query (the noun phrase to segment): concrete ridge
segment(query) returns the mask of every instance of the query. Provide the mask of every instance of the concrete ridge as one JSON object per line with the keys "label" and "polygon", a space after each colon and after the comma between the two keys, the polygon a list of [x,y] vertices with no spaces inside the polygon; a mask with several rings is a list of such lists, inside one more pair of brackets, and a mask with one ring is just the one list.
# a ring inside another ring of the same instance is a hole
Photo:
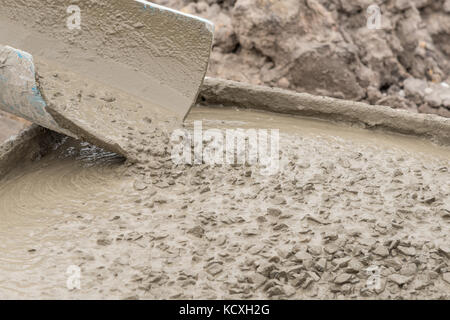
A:
{"label": "concrete ridge", "polygon": [[322,119],[335,122],[339,122],[354,125],[356,124],[363,128],[385,130],[391,132],[417,136],[444,145],[450,145],[450,119],[435,115],[412,113],[405,110],[397,110],[387,106],[375,105],[320,96],[303,93],[299,93],[282,89],[256,85],[228,80],[206,77],[197,102],[202,105],[215,106],[231,106],[255,109]]}

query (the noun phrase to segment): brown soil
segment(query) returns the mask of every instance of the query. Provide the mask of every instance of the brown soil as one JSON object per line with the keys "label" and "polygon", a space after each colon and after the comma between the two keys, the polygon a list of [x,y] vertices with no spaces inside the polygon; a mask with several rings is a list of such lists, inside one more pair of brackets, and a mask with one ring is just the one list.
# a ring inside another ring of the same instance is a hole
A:
{"label": "brown soil", "polygon": [[[432,113],[450,118],[450,86],[441,87],[440,82],[450,83],[450,0],[420,0],[415,1],[395,0],[388,1],[356,0],[349,1],[335,0],[285,0],[281,1],[263,0],[155,0],[159,3],[210,19],[216,24],[215,41],[208,76],[217,77],[260,85],[266,85],[314,94],[367,102],[415,112]],[[375,4],[379,6],[381,14],[381,30],[367,29],[368,7]],[[431,91],[426,93],[405,81],[419,81],[421,87],[428,87]]]}

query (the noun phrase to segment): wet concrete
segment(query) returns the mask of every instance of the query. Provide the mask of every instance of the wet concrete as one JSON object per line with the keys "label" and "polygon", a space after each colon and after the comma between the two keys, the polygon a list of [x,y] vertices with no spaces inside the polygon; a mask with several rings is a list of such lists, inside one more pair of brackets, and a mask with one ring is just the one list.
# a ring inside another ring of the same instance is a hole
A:
{"label": "wet concrete", "polygon": [[[138,151],[138,162],[133,163],[92,146],[59,136],[53,137],[54,145],[39,157],[31,157],[3,177],[0,184],[0,213],[2,217],[0,247],[0,297],[5,298],[252,298],[448,298],[449,237],[450,148],[412,137],[382,134],[323,121],[249,110],[223,108],[195,108],[185,124],[187,129],[193,128],[193,120],[203,120],[204,128],[280,128],[280,172],[273,176],[262,175],[256,166],[174,165],[171,160],[169,143],[160,149],[170,132],[160,132],[153,137],[153,148]],[[70,265],[80,266],[82,274],[80,291],[66,289],[67,269]],[[381,283],[376,289],[367,287],[367,267],[379,266]],[[145,136],[131,130],[136,140]],[[45,134],[33,140],[41,141]]]}

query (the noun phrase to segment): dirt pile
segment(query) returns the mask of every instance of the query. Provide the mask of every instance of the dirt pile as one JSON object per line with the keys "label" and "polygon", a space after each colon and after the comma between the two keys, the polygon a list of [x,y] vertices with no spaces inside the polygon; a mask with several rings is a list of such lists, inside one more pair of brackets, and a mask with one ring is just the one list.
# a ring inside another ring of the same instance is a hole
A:
{"label": "dirt pile", "polygon": [[[282,1],[260,0],[155,0],[155,2],[210,19],[216,24],[215,42],[208,75],[234,80],[281,87],[309,93],[385,105],[408,110],[450,116],[450,52],[450,0],[384,1],[361,0],[353,1],[331,0],[286,0]],[[367,27],[368,14],[367,7],[378,3],[381,13],[381,30],[372,30]]]}

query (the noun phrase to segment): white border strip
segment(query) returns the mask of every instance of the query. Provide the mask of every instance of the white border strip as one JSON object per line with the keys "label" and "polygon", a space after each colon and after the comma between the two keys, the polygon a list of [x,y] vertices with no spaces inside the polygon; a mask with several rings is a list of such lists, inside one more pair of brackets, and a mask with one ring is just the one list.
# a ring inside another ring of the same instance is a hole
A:
{"label": "white border strip", "polygon": [[160,5],[149,2],[145,0],[133,0],[135,1],[144,5],[145,5],[159,9],[159,10],[168,11],[178,15],[182,15],[189,18],[197,20],[203,22],[208,30],[213,33],[215,28],[214,23],[206,19],[186,13]]}

